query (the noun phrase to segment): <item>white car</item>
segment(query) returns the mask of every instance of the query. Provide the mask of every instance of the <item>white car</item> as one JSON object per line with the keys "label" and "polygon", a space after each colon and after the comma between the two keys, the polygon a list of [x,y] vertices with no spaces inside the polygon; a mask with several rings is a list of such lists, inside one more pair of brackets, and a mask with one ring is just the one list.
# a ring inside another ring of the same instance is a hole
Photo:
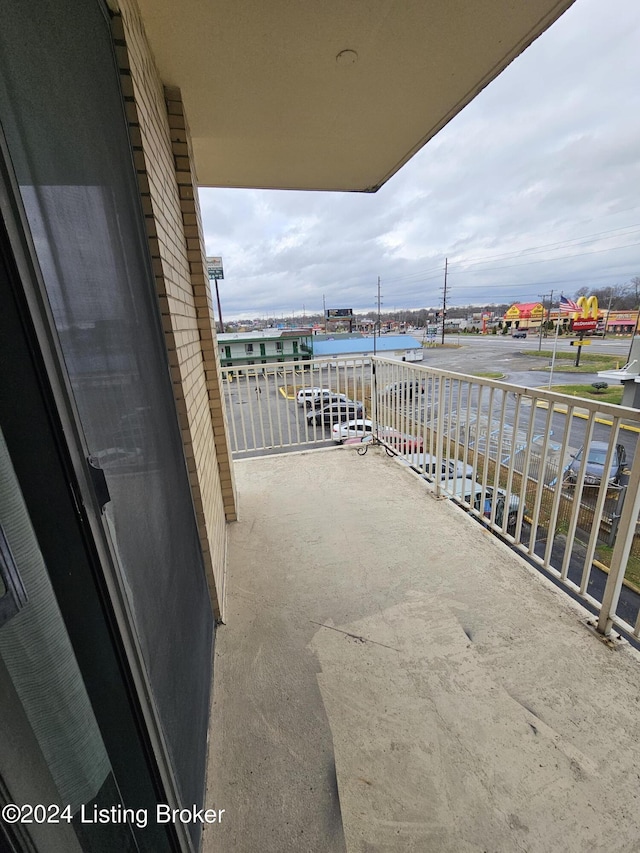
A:
{"label": "white car", "polygon": [[368,419],[355,419],[350,421],[334,424],[332,431],[332,438],[337,443],[341,443],[347,439],[354,438],[363,437],[373,432],[374,426],[372,421]]}
{"label": "white car", "polygon": [[[411,468],[428,479],[432,479],[435,475],[437,462],[436,456],[426,453],[411,453],[404,455]],[[473,477],[473,466],[467,464],[466,467],[462,461],[451,459],[448,460],[442,459],[441,466],[441,479],[464,478],[469,478]]]}
{"label": "white car", "polygon": [[312,387],[314,388],[303,388],[298,391],[297,396],[297,401],[298,405],[303,406],[310,404],[311,405],[323,395],[329,395],[333,393],[331,389],[327,389]]}

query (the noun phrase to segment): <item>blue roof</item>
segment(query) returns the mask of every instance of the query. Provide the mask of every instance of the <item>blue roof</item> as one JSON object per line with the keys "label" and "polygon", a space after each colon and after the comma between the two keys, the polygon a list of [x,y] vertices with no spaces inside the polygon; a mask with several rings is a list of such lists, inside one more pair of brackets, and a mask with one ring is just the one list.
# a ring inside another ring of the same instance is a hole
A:
{"label": "blue roof", "polygon": [[[313,356],[322,356],[361,353],[373,353],[374,347],[374,338],[367,338],[330,340],[320,341],[313,340]],[[422,344],[409,335],[383,335],[375,340],[377,353],[400,350],[422,349]]]}

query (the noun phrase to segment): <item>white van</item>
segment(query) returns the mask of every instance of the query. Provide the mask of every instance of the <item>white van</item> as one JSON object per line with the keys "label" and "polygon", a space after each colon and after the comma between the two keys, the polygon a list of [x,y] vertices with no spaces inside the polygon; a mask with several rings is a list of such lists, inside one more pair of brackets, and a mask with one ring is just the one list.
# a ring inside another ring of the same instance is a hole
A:
{"label": "white van", "polygon": [[330,395],[333,393],[330,389],[326,389],[313,387],[311,388],[303,388],[298,391],[297,396],[297,402],[299,406],[313,405],[320,397]]}

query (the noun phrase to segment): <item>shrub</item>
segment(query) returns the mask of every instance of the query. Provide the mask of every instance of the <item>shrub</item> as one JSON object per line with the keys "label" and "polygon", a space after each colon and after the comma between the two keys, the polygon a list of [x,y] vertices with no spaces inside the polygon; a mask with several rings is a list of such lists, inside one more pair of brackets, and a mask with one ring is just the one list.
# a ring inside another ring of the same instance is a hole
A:
{"label": "shrub", "polygon": [[601,393],[609,387],[607,382],[594,382],[591,386],[596,393]]}

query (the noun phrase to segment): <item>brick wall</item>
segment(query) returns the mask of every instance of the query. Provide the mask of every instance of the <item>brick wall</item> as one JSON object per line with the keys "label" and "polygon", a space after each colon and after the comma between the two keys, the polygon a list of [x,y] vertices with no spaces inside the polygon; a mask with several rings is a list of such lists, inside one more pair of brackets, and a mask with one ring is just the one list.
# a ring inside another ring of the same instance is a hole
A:
{"label": "brick wall", "polygon": [[216,619],[223,619],[226,563],[226,521],[236,520],[236,496],[221,388],[221,378],[210,289],[207,280],[203,236],[189,133],[179,89],[162,86],[134,0],[122,0],[119,15],[113,16],[112,27],[149,245],[169,359],[172,382],[210,590]]}

